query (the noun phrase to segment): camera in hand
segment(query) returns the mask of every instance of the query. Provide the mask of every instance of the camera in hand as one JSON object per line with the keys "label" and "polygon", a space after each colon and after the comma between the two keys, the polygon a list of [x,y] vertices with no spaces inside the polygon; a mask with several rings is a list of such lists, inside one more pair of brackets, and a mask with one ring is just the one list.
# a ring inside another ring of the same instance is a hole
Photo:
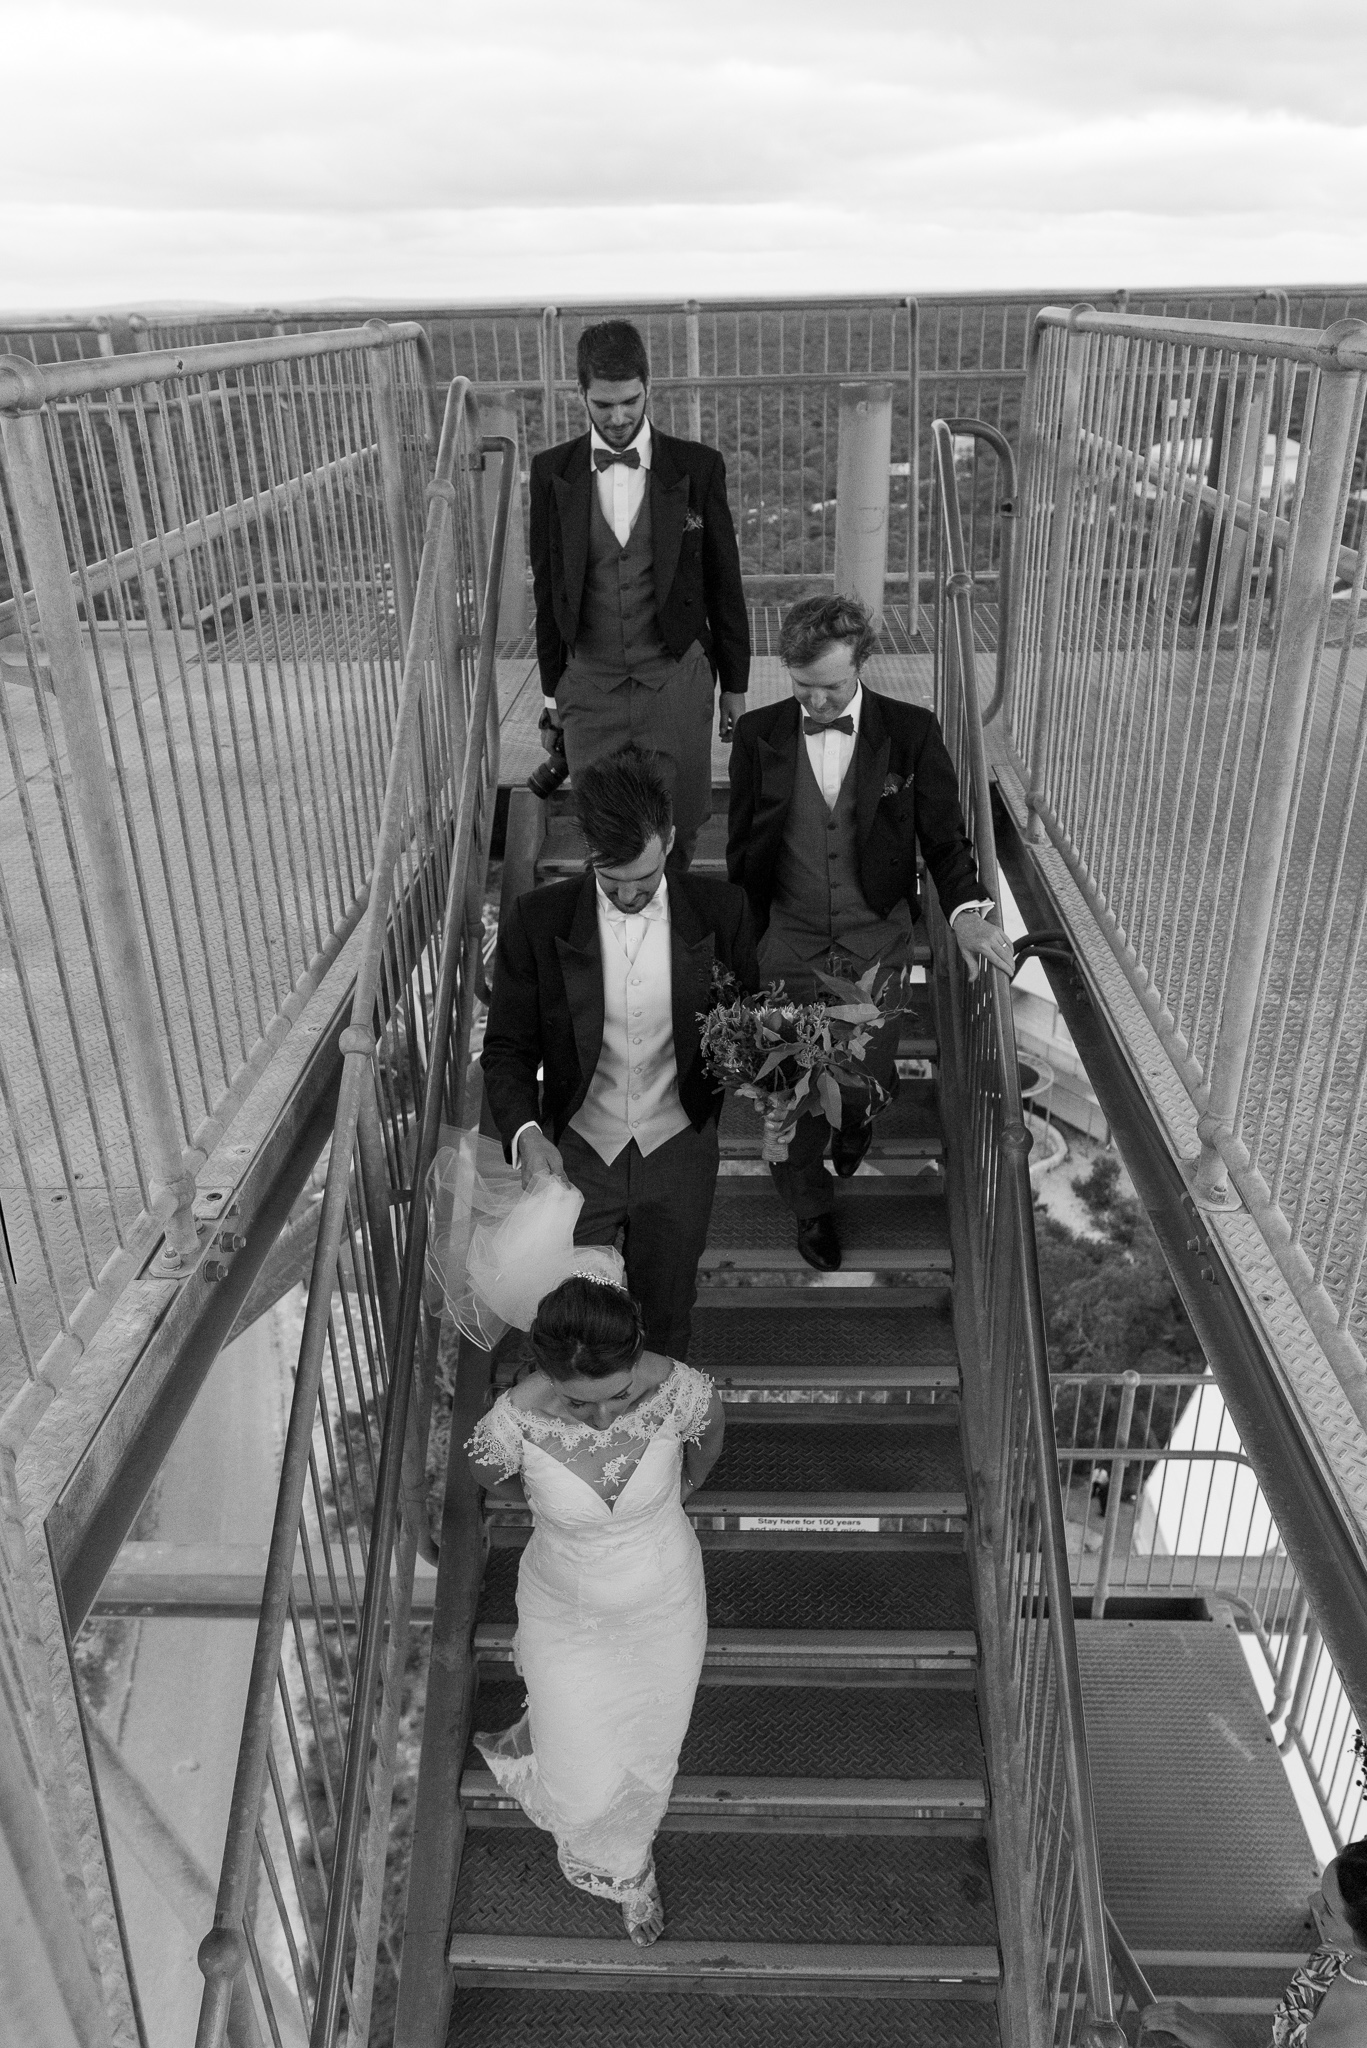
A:
{"label": "camera in hand", "polygon": [[553,749],[527,779],[526,787],[541,800],[549,798],[569,776],[569,770],[562,730],[554,725],[544,709],[539,722],[540,730],[553,732]]}

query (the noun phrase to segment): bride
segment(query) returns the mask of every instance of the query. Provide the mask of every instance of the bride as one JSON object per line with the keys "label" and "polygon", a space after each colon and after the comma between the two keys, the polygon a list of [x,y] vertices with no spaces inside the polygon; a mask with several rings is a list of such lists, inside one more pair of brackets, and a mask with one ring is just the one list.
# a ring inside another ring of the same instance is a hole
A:
{"label": "bride", "polygon": [[638,1946],[650,1945],[664,1930],[664,1912],[653,1865],[652,1843],[668,1801],[704,1658],[707,1621],[701,1552],[682,1505],[717,1461],[724,1431],[721,1403],[707,1375],[645,1349],[640,1309],[623,1287],[607,1279],[581,1256],[575,1271],[541,1299],[530,1331],[538,1370],[493,1403],[466,1446],[477,1480],[507,1498],[521,1482],[535,1525],[519,1569],[514,1658],[527,1689],[527,1711],[505,1734],[474,1736],[500,1787],[514,1796],[533,1823],[555,1834],[561,1871],[572,1885],[620,1904],[627,1933]]}

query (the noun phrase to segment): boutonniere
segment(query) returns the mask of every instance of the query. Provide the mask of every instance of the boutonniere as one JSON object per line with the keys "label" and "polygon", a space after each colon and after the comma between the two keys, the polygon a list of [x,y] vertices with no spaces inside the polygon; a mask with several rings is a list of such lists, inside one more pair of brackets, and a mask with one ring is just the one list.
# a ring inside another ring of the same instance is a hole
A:
{"label": "boutonniere", "polygon": [[683,529],[685,533],[703,531],[704,521],[701,514],[690,508],[686,512]]}
{"label": "boutonniere", "polygon": [[905,778],[894,773],[886,776],[881,793],[881,799],[886,799],[898,795],[905,786]]}

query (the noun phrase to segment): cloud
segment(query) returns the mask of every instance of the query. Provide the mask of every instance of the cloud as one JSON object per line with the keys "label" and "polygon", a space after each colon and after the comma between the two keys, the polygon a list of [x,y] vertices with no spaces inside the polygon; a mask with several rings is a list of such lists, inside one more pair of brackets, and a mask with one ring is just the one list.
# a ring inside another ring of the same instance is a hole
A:
{"label": "cloud", "polygon": [[458,297],[933,288],[1105,277],[1134,283],[1357,274],[1367,211],[1367,131],[1341,81],[1367,68],[1367,13],[1313,0],[1291,17],[1271,0],[1151,0],[1142,13],[1045,0],[1028,11],[991,0],[966,22],[920,0],[859,0],[835,14],[824,0],[694,0],[686,16],[660,5],[610,13],[527,0],[514,12],[427,0],[246,0],[212,11],[204,0],[52,0],[45,8],[0,8],[10,79],[0,223],[9,303],[155,298]]}

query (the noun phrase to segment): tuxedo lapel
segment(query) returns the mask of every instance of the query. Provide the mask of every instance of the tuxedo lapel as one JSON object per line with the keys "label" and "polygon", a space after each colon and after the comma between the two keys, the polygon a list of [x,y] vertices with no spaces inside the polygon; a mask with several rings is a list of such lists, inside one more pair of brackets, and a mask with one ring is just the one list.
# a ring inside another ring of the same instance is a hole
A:
{"label": "tuxedo lapel", "polygon": [[798,748],[801,741],[799,708],[795,699],[789,699],[782,707],[771,729],[771,738],[758,738],[757,747],[760,781],[752,828],[759,833],[775,815],[785,816],[792,799],[798,763]]}
{"label": "tuxedo lapel", "polygon": [[590,436],[585,434],[573,444],[564,472],[552,477],[560,523],[566,600],[571,617],[578,619],[587,569],[593,471],[590,459]]}
{"label": "tuxedo lapel", "polygon": [[875,697],[866,690],[863,698],[855,757],[857,842],[862,847],[871,832],[887,773],[891,754],[891,740]]}
{"label": "tuxedo lapel", "polygon": [[670,438],[653,431],[649,482],[654,581],[657,610],[663,609],[668,600],[677,570],[689,500],[689,482],[687,472],[679,469],[672,456]]}
{"label": "tuxedo lapel", "polygon": [[667,877],[670,920],[672,1017],[675,1061],[678,1078],[681,1082],[691,1067],[699,1046],[697,1013],[707,1008],[715,953],[715,934],[705,926],[682,885],[672,875]]}
{"label": "tuxedo lapel", "polygon": [[565,986],[582,1081],[587,1086],[596,1070],[602,1047],[604,1024],[604,995],[602,957],[599,937],[595,878],[591,872],[585,875],[568,938],[555,937],[555,946]]}

